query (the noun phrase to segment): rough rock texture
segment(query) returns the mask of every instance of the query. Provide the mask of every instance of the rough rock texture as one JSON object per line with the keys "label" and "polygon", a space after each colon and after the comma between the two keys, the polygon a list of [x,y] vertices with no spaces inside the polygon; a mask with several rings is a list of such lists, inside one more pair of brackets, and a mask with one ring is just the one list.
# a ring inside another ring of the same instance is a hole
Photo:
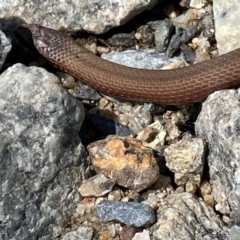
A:
{"label": "rough rock texture", "polygon": [[213,1],[214,20],[215,24],[215,35],[217,42],[218,49],[221,54],[231,51],[237,48],[240,48],[240,30],[239,26],[240,18],[240,5],[238,0],[227,0],[229,1],[222,0]]}
{"label": "rough rock texture", "polygon": [[92,240],[94,231],[94,229],[90,227],[79,227],[77,230],[73,231],[70,232],[65,235],[62,239],[63,240]]}
{"label": "rough rock texture", "polygon": [[200,186],[201,179],[203,170],[205,153],[205,145],[204,141],[200,138],[191,138],[187,139],[184,139],[174,144],[172,144],[164,150],[164,155],[166,159],[166,165],[171,171],[175,173],[175,183],[179,186],[184,186],[188,183],[194,184]]}
{"label": "rough rock texture", "polygon": [[97,33],[105,32],[113,27],[121,25],[127,22],[127,21],[146,9],[150,9],[159,1],[155,0],[112,0],[110,1],[102,0],[74,1],[74,0],[65,1],[51,0],[47,1],[43,0],[36,1],[30,0],[21,1],[21,0],[0,1],[0,18],[19,17],[23,19],[28,23],[35,23],[56,29],[63,28],[70,30],[79,30],[83,29],[89,31]]}
{"label": "rough rock texture", "polygon": [[202,106],[202,110],[196,122],[196,133],[208,141],[209,147],[208,165],[210,172],[210,176],[214,198],[217,203],[216,209],[222,213],[227,215],[230,213],[229,204],[231,208],[231,216],[234,224],[240,224],[240,194],[239,190],[240,186],[240,139],[239,130],[240,114],[239,116],[240,108],[240,90],[222,90],[224,91],[219,91],[209,96]]}
{"label": "rough rock texture", "polygon": [[206,205],[202,200],[195,197],[189,193],[179,193],[177,194],[173,194],[162,200],[159,205],[157,216],[157,222],[151,228],[151,232],[154,234],[152,240],[160,240],[164,239],[173,240],[212,240],[223,239],[227,240],[227,235],[222,229],[223,224],[211,208]]}
{"label": "rough rock texture", "polygon": [[159,175],[159,168],[158,166],[152,150],[142,145],[140,141],[130,137],[120,137],[110,136],[105,140],[97,141],[88,145],[88,150],[91,157],[94,169],[98,173],[102,173],[106,176],[115,180],[118,185],[123,186],[129,189],[139,192],[145,189],[153,184],[157,179]]}
{"label": "rough rock texture", "polygon": [[142,226],[154,223],[156,219],[153,211],[148,205],[140,203],[134,202],[129,202],[109,201],[101,201],[97,206],[97,212],[102,221],[109,221],[116,220],[121,222],[129,226],[142,227]]}
{"label": "rough rock texture", "polygon": [[80,198],[77,188],[81,182],[83,176],[87,173],[86,169],[87,163],[84,149],[81,144],[78,134],[84,115],[82,104],[60,87],[59,79],[41,68],[33,67],[28,68],[21,64],[16,64],[0,75],[0,134],[1,138],[0,145],[0,223],[0,239],[38,239],[43,236],[47,239],[54,239],[60,235],[65,225],[69,220]]}
{"label": "rough rock texture", "polygon": [[184,61],[182,57],[177,57],[169,59],[164,53],[161,54],[154,49],[149,49],[141,50],[143,49],[139,50],[128,50],[120,52],[111,52],[107,54],[103,54],[102,57],[103,59],[131,67],[142,69],[160,69],[168,63],[175,63],[179,61],[179,60],[183,62]]}
{"label": "rough rock texture", "polygon": [[10,41],[2,31],[0,29],[0,70],[2,66],[7,56],[7,55],[11,49],[11,43]]}
{"label": "rough rock texture", "polygon": [[106,178],[103,174],[98,174],[86,180],[84,180],[79,189],[80,194],[83,196],[102,196],[110,192],[115,184],[115,181],[111,179]]}
{"label": "rough rock texture", "polygon": [[143,141],[143,145],[151,148],[157,151],[160,151],[162,148],[165,142],[166,136],[166,131],[160,121],[159,122],[158,120],[153,123],[149,125],[138,134],[137,139]]}

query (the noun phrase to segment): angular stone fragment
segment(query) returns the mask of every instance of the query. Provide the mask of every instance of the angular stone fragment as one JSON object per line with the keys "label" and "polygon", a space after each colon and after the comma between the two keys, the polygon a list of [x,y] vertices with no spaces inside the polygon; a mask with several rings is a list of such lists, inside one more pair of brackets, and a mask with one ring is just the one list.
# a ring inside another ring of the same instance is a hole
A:
{"label": "angular stone fragment", "polygon": [[2,66],[5,61],[6,58],[12,47],[10,40],[8,39],[4,33],[0,30],[0,70]]}
{"label": "angular stone fragment", "polygon": [[148,205],[140,203],[134,202],[130,202],[108,201],[101,201],[97,206],[97,212],[102,221],[111,221],[116,220],[130,226],[140,227],[154,223],[156,219],[153,211]]}
{"label": "angular stone fragment", "polygon": [[164,154],[167,164],[168,168],[175,173],[175,181],[178,186],[184,186],[188,183],[195,184],[198,186],[200,185],[201,179],[204,163],[205,145],[204,141],[200,138],[194,138],[190,139],[184,139],[175,144],[170,145],[169,147],[165,149]]}
{"label": "angular stone fragment", "polygon": [[189,239],[193,240],[214,239],[228,239],[227,236],[228,234],[222,230],[224,224],[221,220],[216,214],[211,207],[209,207],[200,199],[195,197],[189,193],[180,193],[176,194],[172,194],[167,197],[160,202],[158,210],[157,221],[151,228],[151,232],[154,234],[152,239],[156,240],[160,239],[183,240]]}
{"label": "angular stone fragment", "polygon": [[85,197],[86,196],[96,196],[96,197],[105,195],[106,194],[111,191],[112,187],[115,185],[115,181],[111,179],[106,178],[103,174],[98,174],[86,180],[85,179],[79,189],[80,194]]}

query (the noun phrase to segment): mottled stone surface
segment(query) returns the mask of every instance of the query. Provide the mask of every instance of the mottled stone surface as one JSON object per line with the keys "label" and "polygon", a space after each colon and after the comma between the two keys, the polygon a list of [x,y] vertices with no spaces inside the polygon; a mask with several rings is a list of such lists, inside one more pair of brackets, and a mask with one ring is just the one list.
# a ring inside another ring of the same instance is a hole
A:
{"label": "mottled stone surface", "polygon": [[56,29],[63,28],[71,30],[83,30],[99,33],[104,32],[112,28],[123,24],[141,12],[147,9],[150,9],[159,1],[155,0],[112,0],[110,1],[102,0],[74,1],[74,0],[65,1],[51,0],[47,1],[43,0],[36,1],[30,0],[23,1],[19,0],[0,1],[0,18],[19,17],[23,19],[28,23],[35,23]]}
{"label": "mottled stone surface", "polygon": [[162,148],[165,142],[166,136],[166,131],[160,121],[155,121],[155,122],[149,125],[143,130],[138,134],[137,139],[141,140],[145,146],[149,147],[157,151],[160,151]]}
{"label": "mottled stone surface", "polygon": [[209,96],[202,106],[202,110],[196,122],[196,133],[208,141],[209,148],[208,165],[214,198],[217,204],[216,206],[217,210],[226,215],[230,214],[232,218],[233,223],[238,224],[240,223],[240,194],[239,190],[240,186],[240,147],[239,123],[240,121],[240,106],[239,102],[240,98],[240,90],[222,90],[224,91],[219,91]]}
{"label": "mottled stone surface", "polygon": [[154,223],[156,219],[153,211],[148,205],[140,203],[134,202],[128,202],[108,201],[103,201],[97,205],[97,212],[102,221],[109,221],[116,220],[121,222],[129,226],[141,227],[147,225]]}
{"label": "mottled stone surface", "polygon": [[189,193],[179,193],[170,195],[161,201],[160,202],[157,214],[157,222],[151,227],[151,231],[153,234],[152,240],[168,239],[171,240],[184,240],[188,239],[195,240],[215,240],[222,239],[227,240],[227,233],[222,230],[223,223],[218,217],[213,210],[209,207],[200,199],[195,197]]}
{"label": "mottled stone surface", "polygon": [[5,60],[7,56],[7,55],[11,49],[11,43],[10,41],[2,31],[0,29],[0,70],[2,66],[5,61]]}
{"label": "mottled stone surface", "polygon": [[118,185],[123,186],[132,190],[139,192],[145,189],[153,184],[157,179],[159,175],[159,168],[158,166],[152,150],[142,145],[140,141],[130,137],[124,138],[110,136],[105,140],[97,141],[88,145],[88,149],[94,168],[97,173],[102,173],[106,176],[115,180]]}
{"label": "mottled stone surface", "polygon": [[200,186],[201,178],[203,170],[204,165],[205,149],[205,145],[204,141],[200,138],[189,138],[187,139],[183,139],[175,144],[171,144],[168,148],[165,149],[164,154],[166,161],[166,165],[171,171],[175,173],[174,180],[175,178],[175,183],[179,186],[184,186],[188,183],[195,184],[196,186]]}
{"label": "mottled stone surface", "polygon": [[227,1],[223,0],[222,0],[213,1],[214,20],[215,24],[215,35],[217,42],[217,46],[220,53],[221,54],[226,53],[240,47],[240,30],[239,26],[240,18],[240,5],[238,0],[229,0]]}
{"label": "mottled stone surface", "polygon": [[0,75],[0,172],[0,222],[0,239],[38,239],[42,237],[46,239],[56,239],[61,233],[73,213],[80,198],[77,188],[82,179],[88,172],[85,151],[80,141],[78,134],[84,115],[82,104],[60,87],[59,79],[41,68],[33,67],[28,68],[21,64],[16,64]]}
{"label": "mottled stone surface", "polygon": [[88,179],[83,181],[79,189],[80,194],[83,196],[94,196],[99,197],[97,196],[102,196],[110,192],[115,184],[115,182],[113,179],[109,179],[107,178],[102,174],[98,174]]}
{"label": "mottled stone surface", "polygon": [[77,230],[73,231],[70,232],[65,235],[62,239],[63,240],[92,240],[93,238],[94,229],[90,227],[79,227]]}
{"label": "mottled stone surface", "polygon": [[181,60],[183,61],[181,56],[179,57],[171,58],[171,59],[166,56],[166,54],[162,53],[161,54],[154,49],[143,49],[145,50],[139,49],[141,50],[128,50],[120,52],[111,52],[107,54],[102,55],[102,58],[106,60],[124,65],[131,67],[142,69],[160,69],[167,64],[173,63],[178,61]]}

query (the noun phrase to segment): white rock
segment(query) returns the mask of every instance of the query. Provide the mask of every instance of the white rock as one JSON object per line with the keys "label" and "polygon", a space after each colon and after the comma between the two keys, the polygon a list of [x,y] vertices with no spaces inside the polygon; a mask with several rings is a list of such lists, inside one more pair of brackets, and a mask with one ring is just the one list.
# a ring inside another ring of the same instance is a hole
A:
{"label": "white rock", "polygon": [[227,0],[229,1],[221,0],[220,0],[213,1],[214,20],[215,22],[215,31],[216,31],[215,35],[217,42],[218,47],[220,54],[226,53],[235,49],[240,48],[240,30],[239,26],[240,18],[240,5],[238,0]]}
{"label": "white rock", "polygon": [[41,0],[36,1],[30,0],[20,1],[22,0],[10,0],[6,1],[0,1],[0,18],[19,17],[29,23],[35,23],[56,29],[65,28],[72,30],[79,30],[83,29],[91,32],[100,33],[104,32],[116,26],[122,25],[135,16],[145,10],[150,9],[159,1],[155,0],[102,0],[75,1]]}

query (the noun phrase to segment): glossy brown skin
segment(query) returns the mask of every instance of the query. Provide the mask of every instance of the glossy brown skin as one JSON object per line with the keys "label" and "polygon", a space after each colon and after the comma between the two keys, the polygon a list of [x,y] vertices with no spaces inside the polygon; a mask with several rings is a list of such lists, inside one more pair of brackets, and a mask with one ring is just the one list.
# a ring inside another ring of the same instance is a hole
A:
{"label": "glossy brown skin", "polygon": [[105,94],[131,100],[175,105],[186,104],[203,101],[207,96],[217,90],[240,87],[240,49],[231,52],[212,59],[207,61],[183,68],[170,70],[144,70],[127,67],[104,60],[78,45],[72,38],[60,32],[34,24],[24,25],[31,31],[35,46],[38,51],[42,55],[54,65],[58,68],[68,73],[83,82],[91,86],[97,90]]}

